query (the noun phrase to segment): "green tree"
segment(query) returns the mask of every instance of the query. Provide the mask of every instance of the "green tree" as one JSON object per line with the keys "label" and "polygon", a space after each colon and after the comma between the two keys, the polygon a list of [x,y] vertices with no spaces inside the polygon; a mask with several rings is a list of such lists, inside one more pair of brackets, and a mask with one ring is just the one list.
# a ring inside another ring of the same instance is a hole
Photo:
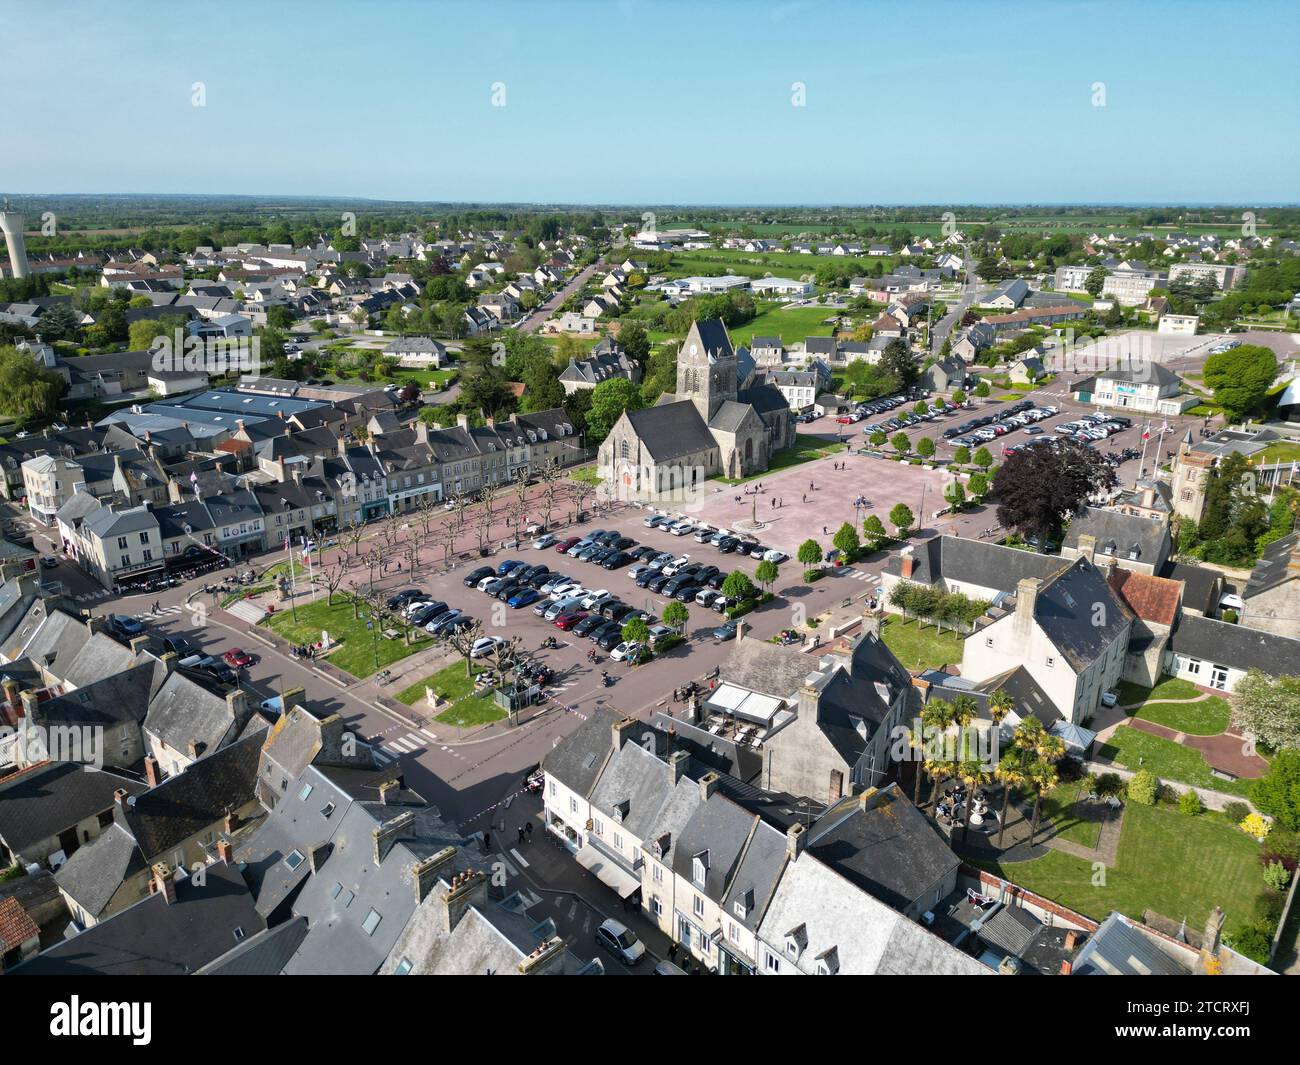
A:
{"label": "green tree", "polygon": [[870,550],[877,550],[888,537],[887,530],[877,515],[871,514],[865,519],[863,529]]}
{"label": "green tree", "polygon": [[888,522],[896,528],[899,538],[905,537],[908,530],[912,528],[915,521],[915,516],[908,506],[902,503],[898,503],[891,509]]}
{"label": "green tree", "polygon": [[625,410],[637,410],[643,406],[642,394],[636,385],[624,378],[612,378],[598,384],[592,391],[591,407],[587,414],[588,444],[598,444],[604,440]]}
{"label": "green tree", "polygon": [[807,568],[819,566],[823,561],[823,550],[815,539],[810,538],[802,542],[797,550],[796,559]]}
{"label": "green tree", "polygon": [[986,470],[992,465],[994,460],[992,455],[988,448],[982,446],[976,450],[973,456],[974,463],[982,469]]}
{"label": "green tree", "polygon": [[916,449],[918,454],[924,458],[932,458],[936,451],[936,447],[932,438],[928,437],[922,437],[917,442]]}
{"label": "green tree", "polygon": [[880,429],[875,429],[869,438],[869,441],[873,447],[880,448],[884,446],[888,439],[886,433]]}
{"label": "green tree", "polygon": [[980,380],[974,388],[974,395],[981,398],[986,397],[990,394],[990,387],[987,381]]}
{"label": "green tree", "polygon": [[944,497],[954,511],[959,511],[964,507],[966,500],[966,493],[960,481],[952,480],[944,489]]}
{"label": "green tree", "polygon": [[779,578],[779,570],[777,564],[764,558],[757,566],[755,572],[755,580],[768,592]]}
{"label": "green tree", "polygon": [[969,463],[971,458],[971,453],[969,447],[962,445],[954,449],[952,462],[957,465],[965,465]]}
{"label": "green tree", "polygon": [[650,355],[650,343],[647,331],[642,323],[633,319],[624,320],[618,335],[618,343],[622,347],[629,357],[642,364],[646,363]]}
{"label": "green tree", "polygon": [[1266,775],[1254,781],[1251,787],[1251,800],[1261,812],[1276,819],[1282,825],[1293,832],[1300,831],[1300,750],[1289,748],[1279,751],[1273,760]]}
{"label": "green tree", "polygon": [[966,393],[961,389],[957,389],[952,394],[951,399],[953,404],[959,406],[965,403],[967,399]]}
{"label": "green tree", "polygon": [[1270,676],[1257,669],[1251,669],[1238,683],[1235,690],[1236,699],[1233,722],[1243,734],[1253,735],[1256,740],[1272,748],[1300,748],[1300,676],[1290,675]]}
{"label": "green tree", "polygon": [[1059,448],[1032,448],[1014,453],[997,471],[991,484],[999,502],[997,515],[1000,525],[1040,538],[1040,550],[1046,550],[1048,542],[1060,540],[1066,516],[1078,512],[1092,495],[1116,484],[1116,473],[1100,453],[1073,442],[1067,442]]}
{"label": "green tree", "polygon": [[987,476],[981,472],[971,475],[968,481],[967,488],[972,499],[977,502],[981,502],[988,492],[989,488],[989,482]]}
{"label": "green tree", "polygon": [[845,562],[851,562],[855,560],[861,547],[860,541],[856,531],[850,523],[844,522],[834,534],[832,542],[835,548],[839,550]]}
{"label": "green tree", "polygon": [[895,337],[886,346],[879,363],[879,368],[896,379],[900,388],[908,388],[919,378],[920,370],[915,358],[905,342]]}
{"label": "green tree", "polygon": [[58,400],[65,389],[65,382],[59,374],[38,363],[27,353],[8,345],[0,347],[0,412],[15,418],[48,418],[56,412]]}
{"label": "green tree", "polygon": [[1087,292],[1095,299],[1100,297],[1107,276],[1107,272],[1105,268],[1101,266],[1097,266],[1088,274],[1084,284],[1085,291]]}
{"label": "green tree", "polygon": [[665,605],[662,616],[664,623],[680,633],[684,632],[689,620],[689,610],[685,604],[677,600],[671,600]]}
{"label": "green tree", "polygon": [[1215,402],[1223,407],[1231,420],[1236,420],[1260,408],[1278,372],[1278,360],[1273,350],[1261,345],[1246,344],[1208,357],[1203,367],[1203,383],[1213,390]]}
{"label": "green tree", "polygon": [[624,641],[637,643],[643,647],[648,644],[649,636],[649,628],[645,620],[640,617],[634,617],[623,625],[621,632]]}
{"label": "green tree", "polygon": [[890,442],[892,446],[900,456],[905,456],[910,450],[911,446],[909,438],[905,432],[900,431],[893,436]]}
{"label": "green tree", "polygon": [[737,569],[728,574],[723,582],[721,590],[725,596],[739,602],[754,598],[755,588],[747,574]]}

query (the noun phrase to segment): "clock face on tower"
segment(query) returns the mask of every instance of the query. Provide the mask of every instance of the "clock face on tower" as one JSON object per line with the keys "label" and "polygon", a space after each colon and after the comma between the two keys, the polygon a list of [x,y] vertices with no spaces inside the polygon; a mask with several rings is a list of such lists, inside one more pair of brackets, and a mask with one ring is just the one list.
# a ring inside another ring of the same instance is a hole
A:
{"label": "clock face on tower", "polygon": [[698,354],[698,346],[695,344],[691,344],[689,350],[689,354],[693,356]]}

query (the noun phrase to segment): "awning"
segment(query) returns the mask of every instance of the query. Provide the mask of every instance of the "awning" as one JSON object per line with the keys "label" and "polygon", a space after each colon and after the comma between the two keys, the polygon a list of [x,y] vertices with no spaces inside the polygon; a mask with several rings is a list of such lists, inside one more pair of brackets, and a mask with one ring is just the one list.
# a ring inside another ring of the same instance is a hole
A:
{"label": "awning", "polygon": [[641,888],[641,881],[589,844],[579,849],[575,856],[578,863],[591,872],[603,883],[619,894],[620,898],[628,898]]}

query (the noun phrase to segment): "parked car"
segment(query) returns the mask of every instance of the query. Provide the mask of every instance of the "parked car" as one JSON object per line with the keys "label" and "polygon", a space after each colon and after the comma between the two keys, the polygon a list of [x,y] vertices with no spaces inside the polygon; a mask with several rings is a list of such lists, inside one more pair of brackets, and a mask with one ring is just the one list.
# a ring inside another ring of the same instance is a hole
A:
{"label": "parked car", "polygon": [[643,520],[643,526],[647,528],[658,528],[671,523],[671,521],[666,515],[652,515]]}
{"label": "parked car", "polygon": [[398,592],[391,596],[386,601],[386,606],[391,610],[395,609],[409,602],[422,599],[425,593],[421,590],[412,588]]}
{"label": "parked car", "polygon": [[516,593],[507,600],[507,604],[512,608],[516,609],[533,604],[541,597],[538,591],[530,587],[525,587]]}
{"label": "parked car", "polygon": [[480,658],[495,651],[498,646],[505,643],[504,638],[496,635],[482,636],[475,641],[470,650],[470,659]]}
{"label": "parked car", "polygon": [[454,608],[428,622],[424,627],[426,632],[436,636],[454,631],[458,627],[468,627],[472,622],[464,612]]}
{"label": "parked car", "polygon": [[486,578],[495,575],[495,570],[489,566],[480,566],[469,573],[463,580],[463,584],[467,587],[475,587]]}
{"label": "parked car", "polygon": [[619,550],[612,554],[601,563],[602,567],[608,570],[613,570],[629,564],[632,560],[631,555],[625,551]]}
{"label": "parked car", "polygon": [[243,668],[247,668],[255,663],[255,658],[239,647],[228,649],[222,657],[226,664],[236,669]]}
{"label": "parked car", "polygon": [[587,638],[598,629],[608,624],[608,620],[597,614],[589,614],[575,625],[571,630],[574,636]]}
{"label": "parked car", "polygon": [[673,559],[662,567],[662,572],[667,576],[671,577],[688,565],[690,561],[690,554],[683,554]]}
{"label": "parked car", "polygon": [[605,625],[595,631],[590,639],[601,649],[607,651],[611,650],[622,642],[622,623],[614,621],[606,621]]}
{"label": "parked car", "polygon": [[115,635],[129,637],[140,635],[145,632],[145,626],[137,620],[128,616],[120,614],[109,614],[106,619],[110,631]]}
{"label": "parked car", "polygon": [[694,522],[689,519],[684,519],[670,526],[669,531],[675,536],[683,536],[688,534],[694,526]]}
{"label": "parked car", "polygon": [[579,611],[564,612],[557,616],[554,621],[555,626],[564,631],[569,631],[581,621],[588,616],[585,612]]}
{"label": "parked car", "polygon": [[556,543],[556,538],[553,534],[546,533],[533,540],[532,544],[532,548],[540,550],[550,547]]}
{"label": "parked car", "polygon": [[554,548],[557,553],[568,553],[576,544],[580,542],[580,537],[574,536],[570,536],[559,541]]}
{"label": "parked car", "polygon": [[624,641],[612,649],[611,654],[611,659],[615,661],[621,661],[630,660],[638,656],[643,646],[638,641]]}
{"label": "parked car", "polygon": [[716,642],[725,642],[734,639],[737,633],[737,623],[734,621],[729,621],[720,625],[714,629],[712,635]]}

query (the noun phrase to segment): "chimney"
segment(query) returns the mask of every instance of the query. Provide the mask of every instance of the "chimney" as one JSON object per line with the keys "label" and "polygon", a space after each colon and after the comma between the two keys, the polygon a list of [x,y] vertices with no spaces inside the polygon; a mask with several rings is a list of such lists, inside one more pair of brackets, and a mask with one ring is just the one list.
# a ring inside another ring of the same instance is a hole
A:
{"label": "chimney", "polygon": [[519,975],[562,975],[566,943],[561,936],[556,935],[539,945],[524,959],[518,963],[517,970]]}
{"label": "chimney", "polygon": [[0,684],[3,689],[4,701],[11,706],[16,707],[20,705],[20,699],[18,685],[11,677],[5,676]]}
{"label": "chimney", "polygon": [[309,864],[312,872],[316,873],[320,871],[332,850],[332,845],[328,842],[323,842],[315,845],[310,848],[308,856]]}
{"label": "chimney", "polygon": [[152,875],[150,883],[150,894],[161,894],[169,906],[176,901],[175,885],[173,872],[165,862],[159,862],[152,866]]}
{"label": "chimney", "polygon": [[1064,944],[1064,949],[1068,951],[1074,950],[1077,944],[1078,934],[1077,930],[1071,930],[1066,933]]}
{"label": "chimney", "polygon": [[1014,628],[1018,635],[1027,639],[1033,626],[1037,596],[1042,583],[1041,579],[1029,577],[1022,579],[1017,583]]}
{"label": "chimney", "polygon": [[803,851],[807,841],[807,834],[806,827],[800,823],[796,823],[789,826],[787,830],[787,856],[789,860],[796,860]]}
{"label": "chimney", "polygon": [[797,711],[800,717],[808,721],[816,722],[819,703],[819,694],[816,688],[806,683],[799,691],[797,699]]}
{"label": "chimney", "polygon": [[1095,564],[1095,555],[1097,540],[1095,536],[1088,534],[1081,534],[1078,538],[1077,550],[1079,555],[1084,558],[1091,564]]}
{"label": "chimney", "polygon": [[32,690],[25,690],[20,693],[19,697],[24,717],[30,720],[34,718],[39,701],[37,693]]}
{"label": "chimney", "polygon": [[1072,974],[1072,963],[1068,960],[1063,960],[1059,971],[1059,975],[1068,976]]}
{"label": "chimney", "polygon": [[150,787],[157,787],[162,781],[160,767],[157,759],[151,755],[144,758],[144,766],[146,779]]}
{"label": "chimney", "polygon": [[1225,918],[1225,913],[1217,904],[1207,919],[1202,945],[1204,950],[1211,955],[1217,956],[1220,948],[1220,938]]}
{"label": "chimney", "polygon": [[612,738],[613,748],[615,751],[620,750],[630,733],[631,728],[635,725],[634,719],[626,716],[612,723]]}
{"label": "chimney", "polygon": [[469,419],[467,414],[463,413],[459,413],[456,419],[456,423],[459,428],[467,430],[469,427]]}
{"label": "chimney", "polygon": [[114,798],[117,811],[123,814],[127,813],[129,809],[129,794],[127,790],[123,788],[117,788],[114,793]]}
{"label": "chimney", "polygon": [[417,904],[423,902],[438,879],[439,872],[453,859],[457,848],[448,846],[426,859],[411,866],[411,873]]}
{"label": "chimney", "polygon": [[202,741],[192,740],[188,744],[188,751],[190,758],[197,760],[205,749],[207,744]]}
{"label": "chimney", "polygon": [[721,778],[718,773],[711,771],[702,776],[698,782],[701,800],[705,801],[718,790]]}
{"label": "chimney", "polygon": [[736,631],[735,638],[738,643],[744,639],[748,626],[747,622],[742,619],[736,619]]}
{"label": "chimney", "polygon": [[234,865],[234,853],[233,846],[228,839],[218,839],[216,846],[218,857],[222,863],[228,866]]}
{"label": "chimney", "polygon": [[674,751],[668,757],[667,762],[670,786],[674,786],[682,779],[690,758],[689,751]]}
{"label": "chimney", "polygon": [[381,804],[388,805],[395,803],[400,791],[400,782],[396,780],[385,780],[379,786],[379,797]]}
{"label": "chimney", "polygon": [[241,727],[248,717],[247,693],[241,689],[236,688],[226,694],[226,703],[233,718]]}
{"label": "chimney", "polygon": [[881,794],[878,788],[874,787],[869,787],[857,795],[859,807],[864,812],[872,810],[878,806]]}
{"label": "chimney", "polygon": [[414,427],[415,437],[415,441],[422,444],[427,443],[429,428],[428,424],[422,420],[417,420]]}
{"label": "chimney", "polygon": [[413,826],[415,821],[415,814],[411,810],[378,825],[372,832],[373,850],[373,861],[376,866],[380,865],[399,836]]}
{"label": "chimney", "polygon": [[488,880],[487,876],[481,872],[471,870],[457,875],[453,878],[442,896],[443,933],[448,935],[453,931],[468,908],[473,905],[486,907]]}
{"label": "chimney", "polygon": [[236,831],[241,822],[241,818],[237,812],[232,810],[225,815],[223,824],[226,835],[232,834]]}
{"label": "chimney", "polygon": [[129,639],[128,644],[129,648],[133,654],[138,655],[147,649],[152,637],[146,634],[142,634]]}
{"label": "chimney", "polygon": [[88,635],[93,636],[98,633],[104,631],[106,626],[106,619],[102,616],[87,616],[85,620]]}
{"label": "chimney", "polygon": [[915,569],[915,560],[912,547],[906,547],[900,553],[900,574],[903,579],[910,579]]}
{"label": "chimney", "polygon": [[1144,508],[1149,509],[1153,507],[1155,502],[1156,492],[1155,485],[1148,483],[1142,487],[1141,501]]}

